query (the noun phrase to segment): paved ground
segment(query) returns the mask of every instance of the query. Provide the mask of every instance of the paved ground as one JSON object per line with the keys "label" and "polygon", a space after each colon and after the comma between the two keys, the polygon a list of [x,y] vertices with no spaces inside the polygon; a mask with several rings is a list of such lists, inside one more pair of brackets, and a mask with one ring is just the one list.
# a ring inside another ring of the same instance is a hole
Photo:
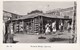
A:
{"label": "paved ground", "polygon": [[[17,43],[69,43],[70,41],[71,40],[67,40],[71,38],[71,33],[69,33],[66,31],[64,32],[57,32],[56,34],[48,35],[40,34],[42,35],[29,35],[25,33],[26,34],[21,33],[23,34],[15,34],[14,39]],[[46,37],[46,39],[38,39],[38,37],[42,37],[40,36]],[[54,40],[54,38],[55,38],[55,39]]]}

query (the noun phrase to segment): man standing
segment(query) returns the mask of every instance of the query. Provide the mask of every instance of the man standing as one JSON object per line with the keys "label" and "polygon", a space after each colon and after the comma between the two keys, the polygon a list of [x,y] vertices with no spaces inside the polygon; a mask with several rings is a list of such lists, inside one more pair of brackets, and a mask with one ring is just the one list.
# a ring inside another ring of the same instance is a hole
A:
{"label": "man standing", "polygon": [[59,27],[59,28],[62,33],[63,29],[63,24],[61,20]]}
{"label": "man standing", "polygon": [[45,34],[50,34],[51,30],[50,32],[50,24],[48,22],[45,26]]}
{"label": "man standing", "polygon": [[55,20],[52,24],[52,31],[55,35],[56,31],[56,22]]}
{"label": "man standing", "polygon": [[13,29],[13,23],[10,23],[8,29],[8,38],[7,43],[13,43],[14,42],[13,38],[14,34]]}

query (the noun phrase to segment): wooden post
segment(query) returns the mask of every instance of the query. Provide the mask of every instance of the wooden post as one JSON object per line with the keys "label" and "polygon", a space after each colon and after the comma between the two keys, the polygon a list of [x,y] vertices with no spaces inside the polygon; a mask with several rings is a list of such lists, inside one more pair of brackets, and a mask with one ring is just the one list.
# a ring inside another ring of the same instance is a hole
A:
{"label": "wooden post", "polygon": [[72,43],[75,43],[77,39],[76,35],[77,37],[76,32],[76,27],[75,29],[76,25],[76,2],[74,2],[74,8],[73,6],[74,13],[72,19],[72,33],[71,31],[72,35],[73,39],[72,37]]}
{"label": "wooden post", "polygon": [[41,32],[43,35],[43,17],[41,15]]}
{"label": "wooden post", "polygon": [[24,23],[23,19],[22,22],[23,26],[22,24],[23,30],[23,34],[25,32]]}

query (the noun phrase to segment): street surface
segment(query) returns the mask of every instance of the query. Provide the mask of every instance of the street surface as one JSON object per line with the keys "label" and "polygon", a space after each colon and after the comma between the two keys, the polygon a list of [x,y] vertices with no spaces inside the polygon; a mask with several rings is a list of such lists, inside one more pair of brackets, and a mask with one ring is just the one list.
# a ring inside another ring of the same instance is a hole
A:
{"label": "street surface", "polygon": [[[29,35],[25,33],[26,34],[20,33],[21,34],[17,33],[19,34],[15,34],[14,39],[14,41],[18,41],[15,43],[69,43],[70,42],[69,38],[70,40],[72,38],[71,33],[66,32],[68,31],[62,32],[58,32],[60,31],[56,32],[56,34],[48,35],[41,34],[39,35]],[[46,39],[37,39],[42,36],[42,37],[46,37]],[[57,40],[54,40],[55,37]]]}

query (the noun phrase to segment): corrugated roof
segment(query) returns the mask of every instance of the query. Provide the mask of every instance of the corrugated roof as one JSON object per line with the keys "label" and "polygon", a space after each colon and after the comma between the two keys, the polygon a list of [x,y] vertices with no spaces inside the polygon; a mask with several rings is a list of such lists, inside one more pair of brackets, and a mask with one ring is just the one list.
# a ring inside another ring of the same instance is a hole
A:
{"label": "corrugated roof", "polygon": [[40,13],[37,13],[33,14],[25,15],[22,17],[17,19],[22,19],[33,18],[39,16],[43,16],[51,18],[60,18],[62,17],[55,16],[51,14],[44,14]]}
{"label": "corrugated roof", "polygon": [[16,20],[25,19],[32,18],[36,17],[41,16],[52,18],[64,18],[64,16],[54,16],[53,14],[49,14],[37,13],[32,13],[34,14],[24,15],[21,17],[17,19],[13,19]]}

